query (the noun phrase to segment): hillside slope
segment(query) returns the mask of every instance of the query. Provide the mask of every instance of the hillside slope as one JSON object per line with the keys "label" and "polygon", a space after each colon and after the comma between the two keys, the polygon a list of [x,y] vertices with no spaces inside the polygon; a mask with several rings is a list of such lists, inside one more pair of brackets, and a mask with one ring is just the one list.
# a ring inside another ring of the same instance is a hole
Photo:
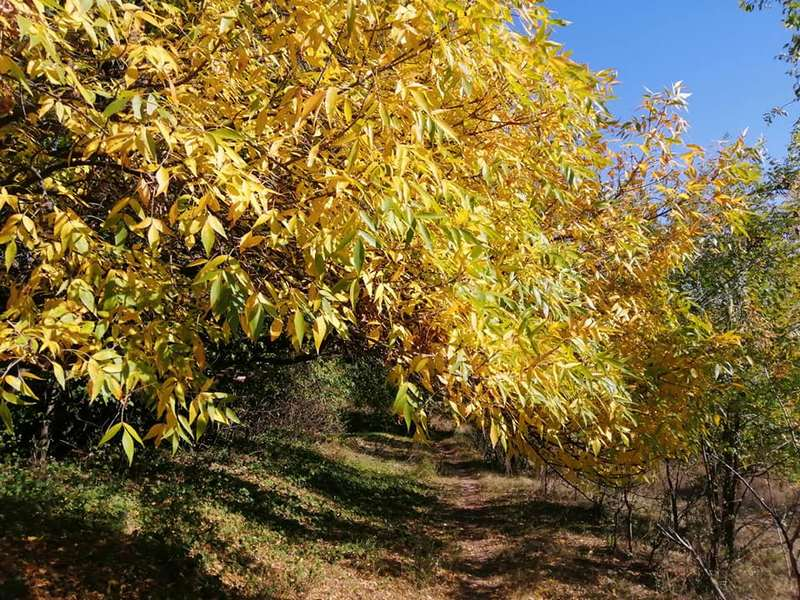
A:
{"label": "hillside slope", "polygon": [[606,551],[606,533],[589,507],[562,496],[559,500],[545,498],[530,479],[505,477],[487,468],[464,440],[452,435],[425,447],[414,446],[407,438],[386,434],[367,434],[314,442],[271,436],[173,458],[159,454],[158,460],[140,460],[128,474],[118,474],[88,460],[56,462],[39,471],[13,460],[0,465],[0,519],[4,528],[0,541],[0,596],[4,598],[196,598],[398,598],[658,598],[654,579],[644,563]]}

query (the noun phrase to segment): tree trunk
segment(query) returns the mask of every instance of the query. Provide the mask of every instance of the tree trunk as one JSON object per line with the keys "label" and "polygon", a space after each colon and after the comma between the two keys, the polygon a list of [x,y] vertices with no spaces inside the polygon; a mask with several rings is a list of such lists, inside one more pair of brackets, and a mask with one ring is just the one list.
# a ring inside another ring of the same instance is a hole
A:
{"label": "tree trunk", "polygon": [[42,465],[46,464],[48,456],[51,440],[51,429],[54,410],[55,412],[55,399],[53,394],[46,390],[43,393],[45,405],[45,410],[37,438],[34,445],[34,450],[33,459],[36,464]]}
{"label": "tree trunk", "polygon": [[738,512],[739,496],[739,482],[737,476],[739,465],[738,453],[736,452],[741,424],[741,413],[736,409],[729,417],[724,431],[722,460],[726,463],[727,467],[722,470],[722,478],[720,494],[720,517],[722,538],[726,567],[731,568],[736,557],[736,524]]}

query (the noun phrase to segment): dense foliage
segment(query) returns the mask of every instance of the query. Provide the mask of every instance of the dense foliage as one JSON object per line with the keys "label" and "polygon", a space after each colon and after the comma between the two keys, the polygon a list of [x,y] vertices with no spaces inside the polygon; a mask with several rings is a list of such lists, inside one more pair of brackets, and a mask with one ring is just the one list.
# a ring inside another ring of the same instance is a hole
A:
{"label": "dense foliage", "polygon": [[[695,523],[689,530],[696,548],[703,548],[703,565],[710,574],[718,574],[728,588],[735,577],[737,564],[752,550],[753,541],[764,534],[764,529],[754,528],[753,504],[770,528],[777,528],[781,534],[791,575],[800,586],[800,580],[792,534],[800,496],[790,490],[780,506],[780,495],[756,491],[765,486],[781,486],[797,478],[800,453],[797,436],[800,419],[800,271],[796,268],[800,252],[800,217],[791,198],[777,192],[771,185],[751,197],[751,213],[742,236],[724,232],[707,238],[700,256],[685,276],[688,292],[701,305],[718,330],[735,331],[741,341],[714,373],[718,384],[707,395],[707,406],[716,424],[696,439],[688,463],[668,470],[665,477],[674,479],[677,470],[693,492],[684,495],[683,517],[674,508],[669,519],[672,537],[687,529],[685,521]],[[674,481],[669,483],[670,505],[678,507]],[[785,175],[780,169],[778,181]]]}
{"label": "dense foliage", "polygon": [[[85,386],[87,400],[117,405],[119,418],[102,439],[118,436],[130,458],[141,438],[178,445],[198,438],[210,423],[228,423],[236,418],[206,362],[206,349],[238,339],[287,338],[297,353],[320,351],[333,337],[385,349],[398,390],[396,410],[425,431],[424,394],[442,396],[458,418],[474,422],[510,451],[607,476],[639,468],[654,455],[680,452],[689,437],[712,422],[702,403],[718,362],[738,340],[713,328],[670,277],[685,264],[708,233],[740,225],[743,195],[756,176],[749,152],[737,141],[712,158],[681,142],[684,95],[679,87],[644,98],[642,115],[625,124],[612,124],[604,108],[613,76],[577,65],[548,37],[555,22],[541,4],[513,2],[327,0],[293,2],[52,0],[9,1],[0,18],[0,200],[6,305],[0,329],[3,420],[11,427],[13,406],[40,397],[42,388]],[[149,431],[136,431],[124,417],[130,405],[150,407],[153,421]]]}

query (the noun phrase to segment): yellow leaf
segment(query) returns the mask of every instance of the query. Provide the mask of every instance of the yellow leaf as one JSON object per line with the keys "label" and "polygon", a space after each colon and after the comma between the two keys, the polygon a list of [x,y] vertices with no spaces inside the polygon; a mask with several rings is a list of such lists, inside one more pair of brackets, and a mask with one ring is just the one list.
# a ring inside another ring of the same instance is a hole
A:
{"label": "yellow leaf", "polygon": [[264,236],[254,235],[252,231],[248,231],[241,239],[239,245],[240,249],[244,250],[258,245],[266,239]]}
{"label": "yellow leaf", "polygon": [[109,441],[115,437],[122,427],[122,423],[117,423],[108,428],[108,429],[99,441],[98,446],[102,446]]}
{"label": "yellow leaf", "polygon": [[206,255],[210,257],[215,241],[215,233],[211,225],[207,219],[201,230],[201,238]]}
{"label": "yellow leaf", "polygon": [[335,87],[329,87],[326,92],[325,99],[325,108],[327,119],[331,123],[335,114],[338,102],[339,94],[339,90]]}
{"label": "yellow leaf", "polygon": [[224,238],[228,238],[227,237],[225,230],[222,224],[213,214],[209,213],[206,218],[206,221],[211,227],[215,232]]}
{"label": "yellow leaf", "polygon": [[323,316],[318,316],[315,320],[312,329],[315,347],[318,354],[327,332],[327,325],[325,320]]}
{"label": "yellow leaf", "polygon": [[309,153],[306,164],[309,168],[313,167],[320,149],[321,144],[317,144],[312,147]]}
{"label": "yellow leaf", "polygon": [[409,90],[415,103],[425,112],[430,112],[431,108],[429,104],[426,96],[423,90],[422,90],[416,88]]}
{"label": "yellow leaf", "polygon": [[318,89],[313,95],[306,99],[302,105],[300,113],[297,119],[297,123],[295,127],[297,128],[301,125],[303,120],[314,110],[319,107],[326,93],[326,89]]}
{"label": "yellow leaf", "polygon": [[271,341],[275,341],[281,335],[283,328],[283,323],[281,319],[276,318],[272,321],[269,332]]}
{"label": "yellow leaf", "polygon": [[373,344],[379,341],[381,337],[382,329],[381,325],[377,325],[369,329],[367,334],[367,338],[370,343]]}
{"label": "yellow leaf", "polygon": [[148,230],[147,238],[150,246],[155,246],[159,242],[160,236],[160,231],[157,225],[155,219],[151,224]]}
{"label": "yellow leaf", "polygon": [[193,355],[198,365],[202,369],[204,369],[206,365],[206,356],[203,344],[199,337],[195,337],[193,345]]}
{"label": "yellow leaf", "polygon": [[167,193],[169,187],[170,179],[170,175],[168,169],[160,167],[156,174],[156,180],[158,185],[156,193],[156,196]]}
{"label": "yellow leaf", "polygon": [[437,127],[443,131],[446,135],[448,137],[457,142],[459,140],[458,136],[455,132],[446,122],[442,120],[437,118],[432,118]]}
{"label": "yellow leaf", "polygon": [[255,127],[256,134],[259,135],[263,132],[271,116],[269,110],[263,109],[259,114],[256,120]]}

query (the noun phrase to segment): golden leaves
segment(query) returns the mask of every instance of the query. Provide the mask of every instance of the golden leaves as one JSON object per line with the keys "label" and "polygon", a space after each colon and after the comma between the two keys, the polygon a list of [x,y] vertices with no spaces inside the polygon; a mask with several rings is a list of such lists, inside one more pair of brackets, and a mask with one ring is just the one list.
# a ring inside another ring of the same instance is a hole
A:
{"label": "golden leaves", "polygon": [[302,346],[306,330],[306,322],[302,310],[298,308],[294,313],[294,317],[292,322],[293,326],[292,338],[292,342],[296,350],[299,350]]}
{"label": "golden leaves", "polygon": [[274,341],[279,338],[282,332],[283,328],[283,321],[277,318],[272,321],[269,332],[271,341]]}
{"label": "golden leaves", "polygon": [[218,233],[222,238],[228,238],[224,227],[222,224],[212,213],[207,213],[205,220],[200,231],[202,243],[207,256],[210,256]]}
{"label": "golden leaves", "polygon": [[[212,391],[204,342],[287,336],[296,352],[317,351],[337,335],[380,346],[394,363],[402,418],[424,424],[420,390],[444,394],[460,416],[488,426],[491,441],[524,453],[529,435],[549,447],[566,435],[591,458],[617,443],[638,407],[625,365],[644,373],[640,358],[679,329],[667,275],[686,260],[704,227],[734,217],[739,198],[732,190],[748,169],[705,170],[698,150],[672,171],[677,143],[667,130],[676,123],[665,98],[646,99],[661,130],[624,132],[632,139],[631,155],[609,148],[603,140],[611,136],[597,110],[610,76],[594,74],[551,49],[546,11],[519,13],[529,38],[507,28],[508,6],[491,0],[470,7],[459,1],[298,3],[292,11],[236,14],[225,1],[211,0],[178,27],[167,5],[105,9],[89,2],[80,18],[56,6],[25,24],[26,41],[13,56],[0,55],[0,70],[20,80],[20,89],[37,111],[17,122],[14,145],[0,138],[0,181],[10,181],[0,203],[12,209],[0,233],[12,312],[9,327],[0,328],[0,358],[40,364],[38,354],[48,352],[58,385],[86,382],[90,395],[121,403],[150,398],[157,422],[144,438],[190,444],[212,423],[232,423],[226,399]],[[43,125],[54,116],[64,131],[64,148],[45,152],[31,141],[49,137]],[[652,192],[681,219],[655,219]],[[138,438],[121,426],[123,448],[130,458]],[[67,41],[86,49],[86,55],[62,60]],[[719,159],[726,168],[738,161],[734,154]],[[113,349],[116,356],[102,361],[96,353]],[[27,162],[47,177],[32,177]]]}
{"label": "golden leaves", "polygon": [[327,325],[324,316],[320,316],[315,319],[312,328],[315,350],[319,353],[322,344],[327,334]]}
{"label": "golden leaves", "polygon": [[325,111],[329,123],[333,123],[339,99],[339,90],[334,86],[327,88],[325,95]]}
{"label": "golden leaves", "polygon": [[295,120],[294,133],[298,133],[308,115],[319,107],[326,95],[326,90],[322,89],[318,89],[301,104],[299,113]]}
{"label": "golden leaves", "polygon": [[156,173],[156,181],[158,186],[157,188],[156,195],[166,194],[168,190],[170,181],[170,177],[169,170],[161,166]]}

